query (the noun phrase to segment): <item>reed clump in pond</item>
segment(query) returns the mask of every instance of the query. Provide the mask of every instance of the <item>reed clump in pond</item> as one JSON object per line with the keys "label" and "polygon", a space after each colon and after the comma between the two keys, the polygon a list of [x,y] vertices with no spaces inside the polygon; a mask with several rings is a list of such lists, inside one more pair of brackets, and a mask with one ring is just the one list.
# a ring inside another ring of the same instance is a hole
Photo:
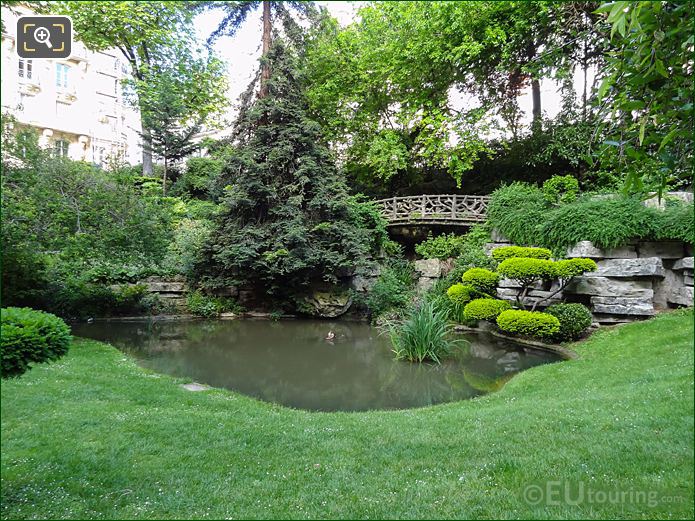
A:
{"label": "reed clump in pond", "polygon": [[389,334],[392,344],[392,349],[397,359],[415,362],[424,362],[429,361],[437,363],[461,346],[464,340],[452,338],[453,327],[449,322],[446,310],[439,309],[434,301],[425,301],[414,307],[403,316],[388,321],[381,328]]}

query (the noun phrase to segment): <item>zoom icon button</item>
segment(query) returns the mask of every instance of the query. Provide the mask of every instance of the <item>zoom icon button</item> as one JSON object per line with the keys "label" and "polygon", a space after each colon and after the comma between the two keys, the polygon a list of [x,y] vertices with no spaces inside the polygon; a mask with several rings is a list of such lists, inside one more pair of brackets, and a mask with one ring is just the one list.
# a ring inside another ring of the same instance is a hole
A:
{"label": "zoom icon button", "polygon": [[17,53],[20,58],[57,58],[64,59],[70,57],[72,46],[72,23],[70,18],[66,16],[23,16],[18,19],[17,26]]}

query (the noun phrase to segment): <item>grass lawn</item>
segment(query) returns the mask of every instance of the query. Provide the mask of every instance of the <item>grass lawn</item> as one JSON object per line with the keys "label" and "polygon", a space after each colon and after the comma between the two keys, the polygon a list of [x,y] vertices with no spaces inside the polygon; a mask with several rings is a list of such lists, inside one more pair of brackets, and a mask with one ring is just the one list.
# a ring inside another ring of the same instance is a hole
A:
{"label": "grass lawn", "polygon": [[[226,518],[306,517],[393,518],[693,518],[693,314],[681,311],[598,333],[587,341],[573,346],[581,359],[533,368],[513,378],[501,391],[481,398],[415,410],[360,413],[311,413],[260,402],[225,390],[190,392],[178,387],[182,380],[146,372],[111,346],[79,339],[63,361],[34,369],[20,379],[2,382],[2,517],[7,518]],[[564,480],[574,493],[584,487],[584,501],[558,505],[554,500],[532,504],[538,495],[523,497],[537,484],[545,494],[547,480]],[[625,501],[607,502],[605,492],[623,491]]]}

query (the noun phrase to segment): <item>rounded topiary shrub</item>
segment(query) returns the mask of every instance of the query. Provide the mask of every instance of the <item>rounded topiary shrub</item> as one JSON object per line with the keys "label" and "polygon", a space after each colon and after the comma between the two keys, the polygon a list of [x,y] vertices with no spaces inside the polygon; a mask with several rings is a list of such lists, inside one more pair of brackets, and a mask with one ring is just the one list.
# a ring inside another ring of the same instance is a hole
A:
{"label": "rounded topiary shrub", "polygon": [[511,334],[531,337],[543,340],[552,340],[560,330],[560,322],[556,317],[547,313],[521,310],[506,310],[499,314],[496,321],[499,328],[503,331]]}
{"label": "rounded topiary shrub", "polygon": [[473,299],[476,295],[476,290],[472,286],[461,284],[463,283],[457,283],[450,287],[447,291],[447,295],[450,300],[456,304],[462,305],[468,302]]}
{"label": "rounded topiary shrub", "polygon": [[488,298],[483,298],[481,299],[475,299],[466,304],[464,311],[464,318],[468,320],[481,320],[494,321],[501,312],[511,309],[511,304],[507,301]]}
{"label": "rounded topiary shrub", "polygon": [[560,329],[555,338],[560,341],[566,341],[579,339],[586,330],[591,326],[593,318],[589,309],[584,305],[577,303],[563,303],[550,306],[544,311],[559,319]]}
{"label": "rounded topiary shrub", "polygon": [[556,263],[550,260],[530,258],[514,258],[505,259],[498,267],[497,270],[504,277],[524,282],[532,281],[540,279],[546,280],[555,278],[557,276]]}
{"label": "rounded topiary shrub", "polygon": [[466,285],[471,286],[480,293],[489,294],[494,294],[500,277],[498,273],[482,268],[471,268],[464,273],[462,277],[462,282]]}
{"label": "rounded topiary shrub", "polygon": [[31,368],[30,364],[41,363],[60,358],[67,352],[71,339],[70,328],[63,320],[52,314],[34,310],[29,308],[17,308],[9,307],[1,310],[0,343],[1,373],[2,378],[17,377]]}
{"label": "rounded topiary shrub", "polygon": [[597,266],[596,262],[591,259],[585,258],[573,258],[571,259],[567,259],[556,261],[555,266],[556,276],[560,278],[567,279],[580,275],[586,272],[596,271]]}
{"label": "rounded topiary shrub", "polygon": [[492,251],[492,256],[496,261],[501,262],[510,258],[525,258],[550,259],[552,254],[551,250],[544,248],[531,247],[513,246],[506,246],[502,247],[496,248]]}

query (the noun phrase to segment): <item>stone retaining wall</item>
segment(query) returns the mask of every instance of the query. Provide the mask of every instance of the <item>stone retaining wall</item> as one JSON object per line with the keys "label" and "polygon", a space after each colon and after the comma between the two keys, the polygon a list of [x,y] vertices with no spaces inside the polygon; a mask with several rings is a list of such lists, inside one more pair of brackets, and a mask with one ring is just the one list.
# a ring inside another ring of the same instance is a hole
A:
{"label": "stone retaining wall", "polygon": [[[693,305],[693,259],[692,245],[677,241],[635,241],[619,248],[604,250],[598,248],[589,241],[581,241],[567,252],[567,258],[587,257],[597,261],[597,271],[574,278],[562,294],[557,294],[557,301],[579,302],[587,305],[599,323],[620,323],[650,317],[659,309]],[[513,281],[502,280],[498,292],[498,298],[514,300],[518,287]],[[492,236],[495,241],[486,246],[487,253],[491,252],[494,248],[511,244],[497,233]],[[531,297],[546,297],[554,288],[538,285],[530,293]],[[554,302],[545,302],[546,306]]]}
{"label": "stone retaining wall", "polygon": [[164,303],[170,305],[177,310],[181,311],[186,309],[186,298],[185,294],[188,289],[186,283],[182,280],[168,279],[160,277],[152,276],[136,283],[139,285],[144,285],[149,293],[157,294]]}

